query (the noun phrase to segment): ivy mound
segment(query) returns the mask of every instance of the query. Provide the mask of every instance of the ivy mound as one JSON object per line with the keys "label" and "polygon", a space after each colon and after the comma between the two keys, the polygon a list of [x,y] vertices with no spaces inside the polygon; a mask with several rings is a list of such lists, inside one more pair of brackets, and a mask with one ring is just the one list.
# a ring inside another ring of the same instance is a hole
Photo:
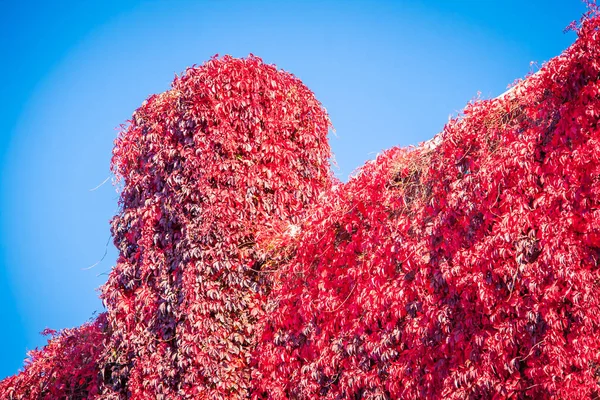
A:
{"label": "ivy mound", "polygon": [[149,98],[135,113],[116,141],[112,167],[122,180],[121,211],[111,222],[119,259],[101,293],[107,311],[90,324],[53,334],[47,346],[32,353],[22,373],[0,382],[2,399],[377,399],[598,398],[600,392],[600,19],[593,8],[577,27],[578,39],[570,48],[498,99],[473,102],[434,139],[416,148],[392,148],[361,168],[348,183],[337,182],[329,172],[328,117],[321,105],[298,79],[257,59],[216,58],[177,77],[170,91]]}

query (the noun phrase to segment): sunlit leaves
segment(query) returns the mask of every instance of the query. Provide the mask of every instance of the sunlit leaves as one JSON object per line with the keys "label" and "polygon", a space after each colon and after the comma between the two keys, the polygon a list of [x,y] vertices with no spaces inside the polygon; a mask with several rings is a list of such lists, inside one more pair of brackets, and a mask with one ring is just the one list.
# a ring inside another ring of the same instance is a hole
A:
{"label": "sunlit leaves", "polygon": [[35,399],[248,399],[597,398],[600,394],[600,136],[600,20],[594,7],[579,26],[576,43],[501,98],[470,103],[461,117],[451,121],[434,140],[414,149],[392,148],[364,166],[346,185],[335,181],[329,172],[328,115],[300,80],[252,56],[245,59],[215,58],[175,79],[171,90],[148,98],[123,128],[113,150],[113,170],[122,181],[121,210],[111,223],[119,258],[101,294],[108,310],[93,323],[52,335],[47,347],[33,352],[24,372],[0,382],[1,398]]}
{"label": "sunlit leaves", "polygon": [[573,46],[503,98],[469,104],[460,118],[448,123],[435,145],[406,150],[391,149],[363,167],[357,176],[321,200],[301,231],[295,256],[279,267],[280,286],[270,296],[274,306],[258,325],[263,337],[256,350],[255,398],[407,398],[594,398],[600,394],[600,280],[599,263],[600,151],[598,117],[599,53],[598,18],[585,21]]}
{"label": "sunlit leaves", "polygon": [[[280,225],[297,223],[307,206],[330,186],[328,134],[329,121],[325,111],[307,88],[293,76],[250,56],[246,59],[216,58],[197,68],[191,68],[174,81],[172,90],[150,98],[136,112],[117,140],[113,160],[113,168],[124,184],[121,200],[123,210],[112,222],[115,242],[121,250],[121,257],[102,292],[115,328],[111,349],[126,355],[127,367],[120,369],[106,382],[115,392],[147,398],[159,396],[190,398],[244,398],[250,394],[250,353],[255,343],[255,322],[262,312],[271,284],[262,271],[264,252],[256,242]],[[126,386],[114,385],[125,380]]]}

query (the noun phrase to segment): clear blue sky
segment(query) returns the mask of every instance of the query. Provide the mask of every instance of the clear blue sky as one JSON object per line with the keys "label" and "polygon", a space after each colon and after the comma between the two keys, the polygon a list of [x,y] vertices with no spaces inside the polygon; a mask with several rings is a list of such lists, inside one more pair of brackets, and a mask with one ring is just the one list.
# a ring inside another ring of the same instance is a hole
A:
{"label": "clear blue sky", "polygon": [[338,135],[330,139],[339,167],[335,173],[344,181],[349,173],[382,150],[397,145],[418,144],[439,132],[450,115],[454,115],[480,91],[483,97],[494,97],[504,91],[508,84],[530,72],[530,61],[541,63],[558,54],[576,38],[562,32],[569,22],[580,17],[585,8],[579,0],[433,1],[169,1],[12,1],[0,2],[0,75],[2,79],[0,102],[0,316],[0,379],[20,369],[26,350],[46,343],[38,333],[46,327],[59,329],[79,325],[102,308],[95,289],[104,282],[117,254],[110,243],[106,258],[92,269],[84,270],[103,257],[109,235],[109,219],[117,210],[117,193],[110,183],[90,191],[108,177],[112,144],[119,126],[148,95],[166,90],[175,74],[218,53],[244,56],[251,52],[297,75],[310,87],[329,111]]}

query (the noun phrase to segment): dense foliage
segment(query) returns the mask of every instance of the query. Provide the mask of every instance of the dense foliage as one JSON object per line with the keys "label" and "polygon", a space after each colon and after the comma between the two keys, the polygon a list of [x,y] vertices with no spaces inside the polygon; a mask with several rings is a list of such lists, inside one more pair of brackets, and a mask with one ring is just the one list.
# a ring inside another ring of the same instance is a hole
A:
{"label": "dense foliage", "polygon": [[568,50],[498,99],[473,102],[433,140],[417,148],[389,150],[364,166],[346,185],[335,181],[329,173],[328,116],[310,91],[298,79],[251,56],[246,59],[216,58],[177,77],[171,90],[149,98],[135,113],[116,141],[112,168],[122,180],[121,211],[111,223],[120,256],[101,294],[108,311],[92,323],[53,335],[47,346],[33,353],[23,372],[0,383],[3,399],[172,399],[253,399],[584,398],[600,397],[600,65],[600,19],[593,7],[577,29],[579,38]]}
{"label": "dense foliage", "polygon": [[30,351],[23,371],[0,382],[0,399],[78,399],[95,398],[101,384],[101,376],[98,362],[105,337],[106,319],[104,313],[94,321],[73,329],[65,329],[58,333],[48,328],[41,333],[50,337],[48,343],[43,349]]}
{"label": "dense foliage", "polygon": [[229,398],[234,395],[245,397],[250,389],[249,351],[253,348],[257,316],[261,314],[269,291],[268,281],[263,278],[261,256],[255,245],[258,236],[299,222],[307,205],[313,202],[331,183],[329,168],[328,117],[311,92],[297,79],[251,56],[243,61],[227,57],[211,60],[201,67],[189,69],[173,83],[172,90],[147,100],[117,140],[114,152],[113,169],[125,181],[121,197],[122,211],[112,222],[113,234],[121,255],[102,292],[112,330],[110,345],[103,361],[111,365],[109,384],[116,394],[129,394],[136,398],[184,397]]}
{"label": "dense foliage", "polygon": [[337,186],[306,223],[303,233],[297,240],[295,256],[281,267],[273,295],[274,305],[260,325],[263,335],[256,353],[256,397],[289,398],[509,398],[594,398],[599,395],[600,359],[600,163],[600,22],[597,18],[586,22],[579,32],[579,40],[563,54],[500,99],[474,102],[464,110],[464,117],[450,122],[434,143],[411,151],[392,149],[365,166],[348,184]]}

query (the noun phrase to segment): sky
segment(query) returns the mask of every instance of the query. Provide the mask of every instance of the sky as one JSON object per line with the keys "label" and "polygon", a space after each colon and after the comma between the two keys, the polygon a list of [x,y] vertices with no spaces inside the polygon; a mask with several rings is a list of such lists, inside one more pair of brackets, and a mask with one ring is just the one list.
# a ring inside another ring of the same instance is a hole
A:
{"label": "sky", "polygon": [[0,4],[0,203],[0,380],[21,369],[26,352],[47,342],[39,333],[45,328],[61,329],[80,325],[102,310],[97,291],[115,262],[117,253],[110,240],[109,220],[118,210],[118,194],[110,179],[110,152],[119,128],[149,95],[167,90],[174,75],[217,54],[242,57],[252,53],[299,77],[327,108],[336,131],[329,138],[337,164],[335,175],[345,181],[354,170],[386,148],[419,144],[441,131],[448,118],[457,116],[466,103],[478,96],[489,99],[503,93],[509,84],[533,71],[574,42],[576,35],[562,30],[586,10],[579,0],[347,1],[124,1],[4,1]]}

